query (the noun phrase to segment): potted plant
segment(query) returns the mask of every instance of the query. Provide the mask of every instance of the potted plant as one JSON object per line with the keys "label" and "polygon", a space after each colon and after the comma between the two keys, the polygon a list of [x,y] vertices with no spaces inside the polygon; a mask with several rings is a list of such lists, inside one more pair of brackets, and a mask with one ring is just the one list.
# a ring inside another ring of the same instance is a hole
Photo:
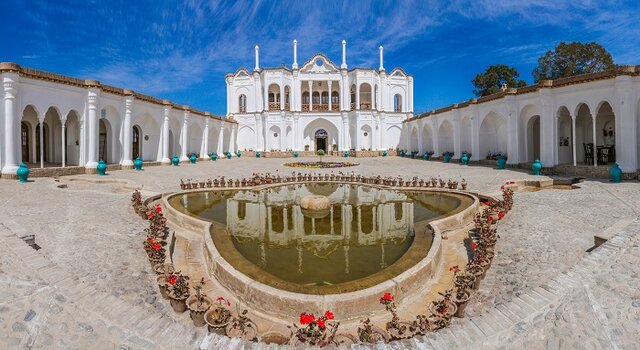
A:
{"label": "potted plant", "polygon": [[465,151],[465,152],[462,153],[462,157],[461,157],[460,161],[462,165],[468,165],[469,161],[471,158],[471,153]]}
{"label": "potted plant", "polygon": [[314,315],[305,312],[301,313],[299,321],[301,326],[294,324],[288,328],[292,329],[292,336],[289,343],[292,345],[304,344],[310,346],[316,346],[323,347],[334,343],[334,337],[339,325],[339,322],[334,321],[334,314],[328,310],[321,316],[315,319]]}
{"label": "potted plant", "polygon": [[498,153],[497,156],[496,164],[498,169],[505,169],[507,158],[506,154]]}
{"label": "potted plant", "polygon": [[445,163],[449,163],[451,159],[454,154],[455,153],[451,152],[448,151],[443,153],[443,160]]}
{"label": "potted plant", "polygon": [[[131,200],[131,204],[135,212],[138,213],[144,208],[144,206],[141,195],[140,191],[136,189],[133,193],[132,196]],[[144,210],[146,216],[146,209],[145,211]]]}
{"label": "potted plant", "polygon": [[454,279],[455,291],[452,296],[452,301],[456,304],[457,308],[454,317],[463,317],[466,306],[470,298],[470,293],[469,291],[473,286],[475,280],[475,276],[461,269],[457,265],[450,268],[450,271],[454,271]]}
{"label": "potted plant", "polygon": [[387,333],[383,330],[377,327],[372,324],[369,318],[361,320],[361,326],[359,326],[357,330],[358,340],[363,343],[368,344],[386,343],[389,339]]}
{"label": "potted plant", "polygon": [[[251,341],[255,339],[257,334],[257,326],[251,319],[247,317],[248,312],[246,309],[238,313],[237,317],[234,317],[230,323],[226,326],[225,330],[227,336],[234,338],[239,338],[244,340]],[[236,303],[236,309],[238,306]]]}
{"label": "potted plant", "polygon": [[165,254],[166,254],[165,250],[160,242],[156,242],[153,237],[149,237],[145,242],[145,249],[147,252],[150,263],[153,269],[158,264],[164,263],[166,257]]}
{"label": "potted plant", "polygon": [[401,322],[397,314],[396,309],[396,305],[394,301],[394,296],[390,293],[385,293],[380,299],[380,303],[384,305],[386,310],[391,313],[392,317],[391,321],[386,323],[386,331],[390,336],[392,340],[396,340],[409,338],[413,336],[412,327],[411,323],[405,322]]}
{"label": "potted plant", "polygon": [[435,315],[440,317],[445,316],[449,316],[449,317],[454,315],[457,309],[455,304],[451,300],[452,290],[447,290],[443,293],[438,292],[442,296],[437,300],[433,301],[429,306],[430,311]]}
{"label": "potted plant", "polygon": [[194,287],[195,293],[189,296],[186,301],[187,307],[190,312],[190,316],[195,326],[198,327],[204,326],[206,323],[204,317],[205,311],[206,313],[214,302],[205,294],[201,292],[205,284],[204,277],[199,281],[201,282]]}
{"label": "potted plant", "polygon": [[189,296],[189,282],[188,284],[189,277],[181,274],[180,272],[176,272],[176,273],[169,275],[167,279],[168,284],[169,284],[167,292],[168,296],[169,296],[171,305],[175,312],[180,313],[184,313],[187,309],[186,300]]}
{"label": "potted plant", "polygon": [[216,152],[212,152],[210,156],[210,157],[212,161],[216,161],[218,157],[218,156]]}
{"label": "potted plant", "polygon": [[217,306],[208,310],[204,316],[205,321],[208,325],[209,331],[225,328],[229,323],[231,319],[231,312],[228,308],[231,306],[231,302],[222,297],[218,297],[215,301]]}
{"label": "potted plant", "polygon": [[426,160],[430,160],[431,156],[435,153],[432,151],[425,151],[423,155],[423,159]]}

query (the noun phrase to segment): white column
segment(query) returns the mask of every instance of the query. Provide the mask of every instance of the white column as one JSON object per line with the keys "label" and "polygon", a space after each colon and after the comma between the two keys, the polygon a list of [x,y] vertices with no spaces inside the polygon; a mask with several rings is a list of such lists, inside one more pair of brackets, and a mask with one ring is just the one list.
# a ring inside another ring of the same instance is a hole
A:
{"label": "white column", "polygon": [[123,128],[123,151],[122,166],[133,166],[132,157],[132,112],[134,101],[133,92],[125,90],[125,108]]}
{"label": "white column", "polygon": [[[456,108],[454,111],[454,131],[453,135],[454,139],[454,157],[457,159],[461,158],[461,153],[463,152],[461,149],[461,117],[459,109]],[[421,129],[418,133],[418,135],[422,135]]]}
{"label": "white column", "polygon": [[346,56],[346,41],[344,40],[342,40],[342,60],[341,69],[347,69]]}
{"label": "white column", "polygon": [[4,133],[5,141],[4,160],[5,162],[1,173],[16,176],[16,172],[18,168],[18,158],[21,142],[19,127],[20,123],[16,102],[19,86],[19,77],[17,73],[5,73],[3,76],[4,100]]}
{"label": "white column", "polygon": [[260,69],[259,66],[259,47],[257,44],[255,47],[255,64],[254,71],[258,71]]}
{"label": "white column", "polygon": [[385,69],[383,63],[383,46],[380,46],[379,49],[379,58],[380,64],[379,71],[384,71]]}
{"label": "white column", "polygon": [[360,110],[360,85],[357,81],[356,84],[356,104],[355,108],[356,110]]}
{"label": "white column", "polygon": [[66,118],[61,119],[61,128],[62,132],[61,135],[62,157],[61,161],[62,163],[62,167],[64,168],[66,164]]}
{"label": "white column", "polygon": [[292,69],[298,69],[297,56],[297,40],[294,39],[293,42],[293,60]]}
{"label": "white column", "polygon": [[572,122],[572,146],[573,162],[573,166],[577,166],[576,151],[576,116],[574,116],[570,115]]}
{"label": "white column", "polygon": [[89,89],[87,97],[88,108],[88,116],[87,120],[88,124],[88,137],[87,162],[85,166],[87,168],[97,168],[97,141],[99,136],[98,133],[98,116],[97,112],[98,106],[98,96],[99,90],[94,88],[93,89]]}
{"label": "white column", "polygon": [[594,167],[597,167],[597,143],[596,124],[596,120],[597,116],[594,114],[592,117],[592,122],[593,142],[593,163]]}
{"label": "white column", "polygon": [[308,82],[309,94],[309,111],[311,111],[313,110],[312,105],[313,107],[313,91],[312,89],[313,81],[309,80]]}
{"label": "white column", "polygon": [[236,146],[237,124],[233,124],[231,128],[230,142],[229,149],[234,155],[235,157],[237,149]]}
{"label": "white column", "polygon": [[188,123],[190,114],[188,106],[183,106],[184,111],[183,118],[182,133],[181,131],[182,136],[181,138],[182,140],[181,161],[187,161],[190,159],[187,157],[188,151],[188,142],[189,138],[188,133]]}
{"label": "white column", "polygon": [[201,157],[200,158],[205,161],[208,157],[207,152],[208,152],[209,138],[209,130],[210,116],[208,112],[206,112],[205,115],[206,120],[205,121],[205,126],[204,128],[202,140],[203,140],[200,153]]}
{"label": "white column", "polygon": [[43,132],[44,116],[43,114],[43,118],[39,120],[39,131],[38,129],[39,135],[39,147],[40,153],[39,151],[40,157],[40,168],[44,168],[44,137]]}
{"label": "white column", "polygon": [[298,134],[299,126],[299,115],[298,113],[294,113],[293,120],[293,126],[292,130],[293,138],[293,150],[296,151],[300,150],[300,146],[299,145],[300,139]]}
{"label": "white column", "polygon": [[349,123],[347,115],[347,113],[342,113],[342,137],[343,135],[342,150],[347,152],[350,148],[349,141]]}
{"label": "white column", "polygon": [[477,161],[484,158],[485,155],[480,155],[479,134],[479,119],[477,107],[475,104],[472,108],[472,113],[471,122],[472,126],[471,130],[472,146],[472,160]]}
{"label": "white column", "polygon": [[278,100],[278,101],[280,105],[280,110],[283,111],[284,111],[285,107],[285,103],[284,88],[284,83],[281,79],[280,85],[279,83],[280,91],[280,96]]}
{"label": "white column", "polygon": [[329,101],[328,111],[332,111],[332,82],[333,81],[329,80],[327,82],[328,87]]}
{"label": "white column", "polygon": [[223,156],[223,139],[224,135],[223,133],[224,127],[223,123],[220,123],[220,125],[218,139],[217,151],[216,152],[218,156],[218,158],[222,158]]}
{"label": "white column", "polygon": [[161,159],[162,164],[171,165],[171,156],[170,154],[171,150],[169,149],[170,141],[170,121],[171,105],[169,101],[163,101],[164,107],[163,130],[162,134],[163,138],[162,143],[163,146],[162,151],[162,161]]}

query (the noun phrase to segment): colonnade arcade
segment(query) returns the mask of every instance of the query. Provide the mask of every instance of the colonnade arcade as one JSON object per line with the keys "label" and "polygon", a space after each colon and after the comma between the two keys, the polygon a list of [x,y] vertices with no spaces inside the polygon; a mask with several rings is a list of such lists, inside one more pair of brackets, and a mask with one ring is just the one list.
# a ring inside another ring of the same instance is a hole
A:
{"label": "colonnade arcade", "polygon": [[[419,153],[432,152],[437,155],[447,152],[455,152],[454,158],[459,158],[464,151],[472,154],[472,160],[480,160],[499,154],[506,155],[509,164],[529,163],[537,159],[548,162],[544,166],[568,164],[575,166],[581,165],[598,166],[615,162],[620,149],[619,144],[620,140],[617,131],[619,122],[612,106],[606,99],[594,104],[581,102],[574,105],[560,105],[554,113],[545,119],[538,105],[528,104],[521,109],[512,123],[501,112],[490,111],[480,116],[466,115],[461,113],[453,117],[438,115],[423,118],[421,122],[411,121],[408,126],[405,150]],[[549,151],[550,157],[544,157],[545,149]]]}

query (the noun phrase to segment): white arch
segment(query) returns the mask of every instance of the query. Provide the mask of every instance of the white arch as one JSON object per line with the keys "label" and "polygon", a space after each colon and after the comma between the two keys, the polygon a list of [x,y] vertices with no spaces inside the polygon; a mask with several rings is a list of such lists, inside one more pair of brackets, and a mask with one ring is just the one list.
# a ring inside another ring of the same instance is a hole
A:
{"label": "white arch", "polygon": [[138,125],[141,130],[141,154],[142,161],[157,161],[161,160],[161,154],[160,131],[159,123],[148,113],[146,112],[135,117],[132,121],[132,126]]}
{"label": "white arch", "polygon": [[535,104],[528,104],[521,109],[518,120],[518,158],[520,162],[532,162],[536,159],[539,159],[541,154],[542,135],[541,124],[541,114],[539,106]]}
{"label": "white arch", "polygon": [[427,123],[425,123],[423,127],[422,134],[422,140],[423,152],[434,152],[434,141],[433,132],[431,126]]}
{"label": "white arch", "polygon": [[327,145],[328,149],[332,149],[332,144],[338,144],[339,136],[338,127],[334,124],[328,120],[324,118],[317,118],[312,121],[308,123],[304,129],[304,145],[309,145],[310,150],[315,150],[315,133],[320,129],[324,129],[328,133],[327,141]]}
{"label": "white arch", "polygon": [[444,120],[440,125],[438,132],[438,144],[439,152],[442,153],[446,152],[453,153],[454,151],[454,143],[453,126],[448,120]]}
{"label": "white arch", "polygon": [[268,149],[271,150],[280,150],[281,146],[281,137],[282,139],[281,131],[279,127],[275,125],[274,125],[270,127],[268,136],[269,144]]}
{"label": "white arch", "polygon": [[[461,122],[460,139],[460,148],[461,146],[460,152],[466,152],[470,154],[472,153],[472,125],[471,118],[468,116],[463,117]],[[461,156],[461,154],[456,156]]]}
{"label": "white arch", "polygon": [[397,126],[390,126],[386,131],[386,146],[388,149],[392,149],[394,150],[400,148],[404,148],[400,146],[400,143],[402,132],[401,128]]}
{"label": "white arch", "polygon": [[359,135],[360,139],[359,145],[361,145],[360,149],[365,150],[373,149],[372,148],[372,130],[371,126],[364,124],[360,129],[360,131]]}
{"label": "white arch", "polygon": [[256,134],[252,127],[248,126],[241,126],[238,131],[238,149],[243,150],[256,150]]}
{"label": "white arch", "polygon": [[495,112],[492,111],[485,116],[482,121],[479,130],[479,143],[480,159],[482,159],[490,153],[494,154],[499,153],[506,154],[507,150],[507,123],[504,117]]}

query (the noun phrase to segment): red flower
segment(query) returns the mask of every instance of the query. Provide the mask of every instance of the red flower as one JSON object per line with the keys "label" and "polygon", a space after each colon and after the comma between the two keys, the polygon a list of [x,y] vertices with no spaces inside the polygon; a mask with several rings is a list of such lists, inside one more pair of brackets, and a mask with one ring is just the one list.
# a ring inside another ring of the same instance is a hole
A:
{"label": "red flower", "polygon": [[491,206],[491,203],[488,199],[484,204],[488,206]]}
{"label": "red flower", "polygon": [[167,281],[170,285],[174,285],[177,281],[177,275],[173,274],[169,276],[168,275]]}
{"label": "red flower", "polygon": [[152,212],[148,212],[147,215],[148,218],[151,219],[155,217],[155,213],[151,211]]}
{"label": "red flower", "polygon": [[162,207],[161,209],[160,205],[156,205],[155,208],[156,213],[161,213],[162,211]]}
{"label": "red flower", "polygon": [[499,188],[502,190],[504,190],[504,185],[503,185]]}
{"label": "red flower", "polygon": [[324,315],[324,317],[328,320],[332,320],[334,319],[334,315],[331,311],[327,310]]}
{"label": "red flower", "polygon": [[474,252],[475,251],[477,247],[477,243],[476,242],[472,242],[471,244],[471,248]]}
{"label": "red flower", "polygon": [[380,301],[382,302],[380,303],[390,302],[394,300],[394,296],[390,293],[385,293],[382,297]]}
{"label": "red flower", "polygon": [[147,240],[148,243],[150,244],[154,244],[155,242],[153,238],[151,237],[150,236]]}
{"label": "red flower", "polygon": [[154,250],[158,250],[161,249],[162,245],[161,247],[161,244],[157,243],[153,243],[152,246],[152,247]]}
{"label": "red flower", "polygon": [[441,308],[439,311],[439,312],[441,315],[445,315],[447,312],[447,308]]}
{"label": "red flower", "polygon": [[325,323],[325,321],[321,319],[318,319],[317,322],[317,324],[321,330],[324,330],[326,326]]}
{"label": "red flower", "polygon": [[504,212],[499,212],[498,215],[498,219],[502,219],[505,215]]}
{"label": "red flower", "polygon": [[312,314],[308,314],[304,312],[300,314],[300,322],[302,325],[306,325],[312,323],[315,319],[314,315]]}
{"label": "red flower", "polygon": [[491,216],[490,215],[487,219],[487,220],[490,224],[493,220],[493,217]]}
{"label": "red flower", "polygon": [[449,271],[451,271],[456,272],[460,270],[458,265],[456,265],[451,267],[450,266]]}

